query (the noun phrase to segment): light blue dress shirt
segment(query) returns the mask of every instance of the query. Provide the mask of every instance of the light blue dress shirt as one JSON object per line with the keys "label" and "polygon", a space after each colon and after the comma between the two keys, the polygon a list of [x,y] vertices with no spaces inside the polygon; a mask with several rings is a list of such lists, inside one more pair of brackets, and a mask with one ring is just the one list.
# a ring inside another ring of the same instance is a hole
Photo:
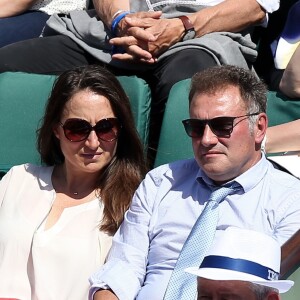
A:
{"label": "light blue dress shirt", "polygon": [[[100,270],[91,276],[90,281],[92,285],[90,292],[90,300],[97,289],[108,287],[112,289],[120,300],[162,300],[172,271],[183,244],[195,222],[202,211],[205,203],[209,198],[211,191],[203,182],[212,184],[211,180],[202,172],[194,159],[189,159],[161,166],[149,172],[134,195],[130,209],[126,212],[124,221],[114,238],[108,261]],[[244,189],[238,194],[230,195],[220,204],[218,230],[233,226],[260,231],[272,236],[282,244],[300,228],[300,181],[292,176],[277,170],[267,160],[264,155],[257,164],[235,179]]]}

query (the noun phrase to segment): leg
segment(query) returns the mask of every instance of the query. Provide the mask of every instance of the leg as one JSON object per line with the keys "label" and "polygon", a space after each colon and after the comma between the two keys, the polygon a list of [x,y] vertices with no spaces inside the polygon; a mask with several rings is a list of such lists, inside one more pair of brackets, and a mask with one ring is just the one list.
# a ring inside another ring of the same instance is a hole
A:
{"label": "leg", "polygon": [[43,12],[35,11],[29,11],[22,14],[16,16],[4,18],[0,18],[0,48],[13,43],[24,40],[39,37],[44,27],[46,22],[50,16]]}
{"label": "leg", "polygon": [[269,73],[269,83],[268,88],[273,91],[280,91],[279,86],[279,84],[283,75],[284,70],[276,69],[274,65],[273,67]]}
{"label": "leg", "polygon": [[46,74],[59,74],[66,70],[79,66],[91,64],[96,62],[94,58],[67,36],[58,35],[33,39],[20,42],[4,47],[0,49],[0,72],[12,71],[13,72],[20,71],[29,73]]}
{"label": "leg", "polygon": [[170,90],[175,83],[185,79],[190,78],[196,73],[209,67],[217,65],[216,61],[210,54],[203,50],[195,49],[186,49],[166,58],[160,62],[149,80],[153,93],[153,101],[150,131],[149,158],[151,161],[155,157],[164,110]]}

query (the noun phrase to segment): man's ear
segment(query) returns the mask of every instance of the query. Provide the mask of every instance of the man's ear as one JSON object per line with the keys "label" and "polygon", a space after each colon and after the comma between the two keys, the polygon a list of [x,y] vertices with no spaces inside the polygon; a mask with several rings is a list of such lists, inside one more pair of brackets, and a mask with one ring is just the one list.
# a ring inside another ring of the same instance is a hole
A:
{"label": "man's ear", "polygon": [[279,296],[278,292],[272,291],[270,291],[267,296],[266,299],[267,300],[280,300],[280,296]]}
{"label": "man's ear", "polygon": [[256,125],[256,130],[255,135],[256,143],[261,144],[262,141],[266,133],[267,128],[268,124],[268,119],[266,113],[260,113],[257,120]]}

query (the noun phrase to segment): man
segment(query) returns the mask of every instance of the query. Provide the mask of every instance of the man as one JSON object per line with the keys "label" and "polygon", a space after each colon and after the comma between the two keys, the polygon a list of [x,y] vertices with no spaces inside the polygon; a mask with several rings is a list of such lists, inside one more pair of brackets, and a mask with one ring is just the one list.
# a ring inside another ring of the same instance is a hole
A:
{"label": "man", "polygon": [[91,278],[91,297],[97,290],[102,289],[96,293],[94,299],[119,299],[124,300],[135,299],[142,300],[149,299],[162,300],[173,269],[183,245],[192,228],[202,211],[211,194],[211,186],[220,186],[233,180],[243,188],[237,193],[226,197],[219,205],[219,218],[216,229],[224,229],[229,226],[246,227],[263,232],[274,237],[281,245],[300,228],[300,183],[296,178],[273,168],[261,151],[261,144],[267,129],[266,102],[266,87],[252,73],[241,68],[230,66],[208,68],[193,77],[190,93],[190,117],[196,121],[185,121],[187,132],[193,136],[192,141],[195,159],[185,160],[161,166],[149,172],[135,194],[130,208],[125,215],[124,221],[114,238],[108,262],[96,273]]}
{"label": "man", "polygon": [[294,285],[293,281],[287,280],[278,280],[280,265],[280,245],[271,237],[255,231],[233,227],[230,227],[225,230],[217,231],[215,239],[207,255],[200,266],[188,268],[186,272],[198,276],[198,300],[204,299],[219,300],[223,299],[230,300],[280,300],[279,293],[285,293]]}
{"label": "man", "polygon": [[191,1],[169,0],[165,1],[157,0],[146,1],[136,0],[94,0],[95,10],[80,12],[73,12],[68,16],[53,16],[47,23],[44,33],[44,37],[16,44],[0,49],[0,72],[11,71],[21,71],[30,73],[49,74],[58,74],[65,70],[78,66],[93,63],[104,64],[116,75],[136,75],[146,80],[151,88],[153,97],[151,115],[152,123],[150,129],[150,147],[156,147],[156,142],[159,132],[162,115],[169,92],[174,83],[190,77],[197,72],[209,67],[221,64],[235,65],[250,69],[257,56],[256,46],[251,40],[250,35],[256,25],[266,24],[267,14],[279,9],[279,0],[242,0]]}

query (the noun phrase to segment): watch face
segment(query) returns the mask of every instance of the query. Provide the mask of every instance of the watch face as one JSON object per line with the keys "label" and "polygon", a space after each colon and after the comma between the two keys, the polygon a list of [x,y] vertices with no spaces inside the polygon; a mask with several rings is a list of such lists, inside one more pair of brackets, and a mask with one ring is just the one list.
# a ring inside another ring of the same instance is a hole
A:
{"label": "watch face", "polygon": [[195,38],[196,32],[195,33],[194,29],[190,29],[192,30],[187,31],[182,40],[184,41],[189,40]]}

